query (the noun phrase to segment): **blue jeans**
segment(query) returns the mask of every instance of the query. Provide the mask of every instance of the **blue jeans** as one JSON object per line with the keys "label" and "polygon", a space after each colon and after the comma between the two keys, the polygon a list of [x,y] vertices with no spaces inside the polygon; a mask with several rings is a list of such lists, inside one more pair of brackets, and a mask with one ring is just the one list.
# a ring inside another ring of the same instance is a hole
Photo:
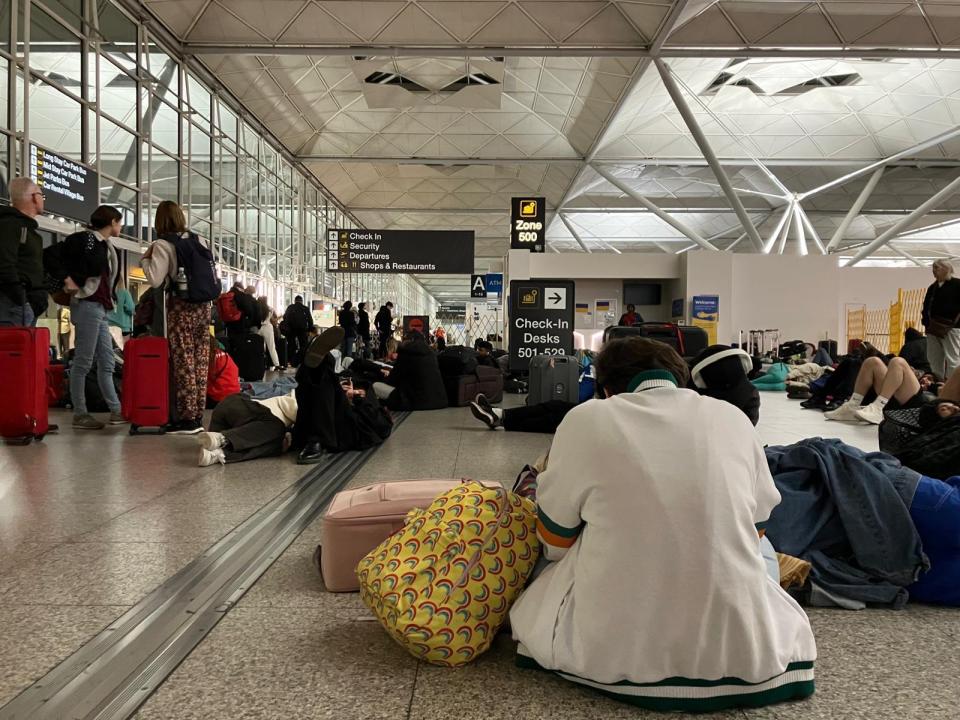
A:
{"label": "blue jeans", "polygon": [[71,320],[76,328],[74,360],[70,369],[70,393],[75,415],[87,414],[85,391],[86,379],[96,357],[98,384],[104,399],[111,412],[120,413],[121,406],[115,390],[113,376],[115,368],[115,359],[112,347],[112,340],[104,307],[99,303],[82,300],[74,300],[71,304]]}
{"label": "blue jeans", "polygon": [[27,303],[20,305],[14,303],[4,292],[0,291],[0,326],[5,326],[30,327],[35,326],[36,320],[31,306]]}

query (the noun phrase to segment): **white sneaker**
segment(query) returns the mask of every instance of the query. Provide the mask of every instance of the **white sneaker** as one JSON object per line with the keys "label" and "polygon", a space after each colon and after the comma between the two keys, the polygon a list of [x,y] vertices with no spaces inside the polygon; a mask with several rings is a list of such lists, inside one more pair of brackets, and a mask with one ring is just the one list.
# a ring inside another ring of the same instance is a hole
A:
{"label": "white sneaker", "polygon": [[858,419],[875,425],[879,425],[883,421],[884,417],[883,409],[876,403],[872,403],[858,410],[855,414]]}
{"label": "white sneaker", "polygon": [[214,432],[203,432],[197,435],[198,444],[202,447],[208,450],[215,450],[224,447],[226,443],[226,437],[220,433]]}
{"label": "white sneaker", "polygon": [[855,423],[859,421],[857,415],[860,406],[848,401],[835,410],[823,413],[826,420]]}
{"label": "white sneaker", "polygon": [[201,467],[207,467],[217,463],[224,464],[226,463],[224,451],[220,448],[213,450],[208,450],[205,448],[201,447],[199,454],[198,465]]}

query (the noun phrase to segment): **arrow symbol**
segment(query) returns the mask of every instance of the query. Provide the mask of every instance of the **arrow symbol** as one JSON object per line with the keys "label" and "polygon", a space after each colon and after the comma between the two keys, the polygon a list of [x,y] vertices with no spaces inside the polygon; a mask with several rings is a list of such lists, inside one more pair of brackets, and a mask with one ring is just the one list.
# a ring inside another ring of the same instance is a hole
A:
{"label": "arrow symbol", "polygon": [[561,302],[562,298],[558,293],[555,293],[549,297],[552,303],[557,304]]}

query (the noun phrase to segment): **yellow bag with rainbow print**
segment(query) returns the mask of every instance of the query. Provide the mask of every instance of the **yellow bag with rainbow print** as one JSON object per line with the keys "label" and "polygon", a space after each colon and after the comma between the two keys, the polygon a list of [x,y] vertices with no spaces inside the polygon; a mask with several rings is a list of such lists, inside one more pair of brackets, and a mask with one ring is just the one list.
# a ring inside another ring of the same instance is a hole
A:
{"label": "yellow bag with rainbow print", "polygon": [[411,511],[405,527],[367,555],[357,566],[362,601],[372,610],[392,637],[417,657],[434,664],[452,667],[464,665],[486,651],[529,577],[539,555],[534,503],[502,488],[489,488],[471,480],[439,496],[427,509]]}

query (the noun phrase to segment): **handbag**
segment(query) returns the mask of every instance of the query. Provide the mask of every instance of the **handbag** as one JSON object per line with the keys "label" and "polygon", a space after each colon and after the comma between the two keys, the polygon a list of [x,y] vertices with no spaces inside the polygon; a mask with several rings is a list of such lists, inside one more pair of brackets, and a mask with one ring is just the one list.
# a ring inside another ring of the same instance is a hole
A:
{"label": "handbag", "polygon": [[957,327],[957,322],[960,321],[960,316],[952,320],[948,319],[931,316],[925,327],[928,334],[938,338],[943,338],[947,336],[949,332]]}

